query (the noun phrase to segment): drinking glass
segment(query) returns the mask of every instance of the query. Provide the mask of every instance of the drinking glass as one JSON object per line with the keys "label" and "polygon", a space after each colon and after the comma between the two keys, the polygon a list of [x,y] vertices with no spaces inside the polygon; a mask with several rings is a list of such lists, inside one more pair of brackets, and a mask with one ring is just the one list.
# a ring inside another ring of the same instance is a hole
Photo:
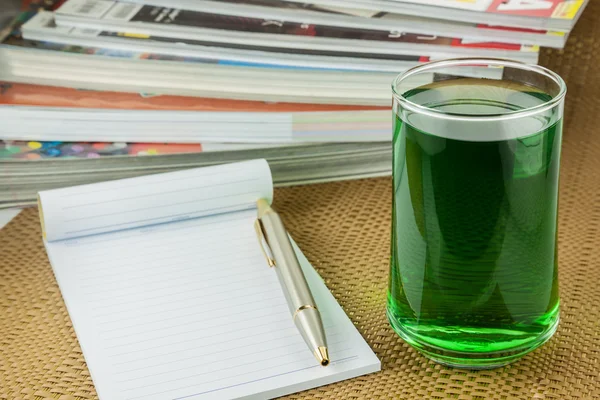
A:
{"label": "drinking glass", "polygon": [[559,297],[557,275],[557,204],[565,83],[558,75],[545,68],[506,60],[481,58],[444,60],[418,66],[397,77],[393,83],[394,134],[392,243],[387,312],[390,323],[401,338],[433,360],[451,366],[480,369],[497,367],[512,362],[546,342],[556,330],[559,319]]}

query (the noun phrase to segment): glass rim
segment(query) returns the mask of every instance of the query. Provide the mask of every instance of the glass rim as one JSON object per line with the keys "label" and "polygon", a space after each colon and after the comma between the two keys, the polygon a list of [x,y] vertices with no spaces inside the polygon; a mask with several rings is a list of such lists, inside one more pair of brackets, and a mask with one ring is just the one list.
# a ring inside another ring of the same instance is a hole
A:
{"label": "glass rim", "polygon": [[[517,61],[498,58],[472,57],[465,57],[463,58],[456,58],[434,61],[413,67],[399,74],[392,82],[392,89],[393,97],[407,110],[437,118],[453,120],[494,121],[513,119],[527,117],[549,110],[562,102],[566,94],[567,90],[566,84],[562,78],[556,73],[544,67],[537,65],[532,65]],[[539,74],[545,76],[555,82],[559,88],[558,94],[551,99],[541,104],[521,110],[498,114],[485,114],[481,115],[471,114],[448,113],[427,107],[413,102],[405,97],[397,90],[400,83],[417,74],[431,70],[435,70],[444,67],[463,66],[466,64],[483,64],[501,67],[510,67]]]}

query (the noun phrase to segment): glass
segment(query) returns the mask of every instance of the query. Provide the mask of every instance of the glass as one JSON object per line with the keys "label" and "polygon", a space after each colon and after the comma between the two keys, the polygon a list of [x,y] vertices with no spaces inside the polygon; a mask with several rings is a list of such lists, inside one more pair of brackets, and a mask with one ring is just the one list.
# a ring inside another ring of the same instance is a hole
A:
{"label": "glass", "polygon": [[565,84],[558,75],[544,68],[498,59],[456,59],[429,63],[412,69],[397,77],[393,84],[394,135],[392,247],[387,312],[392,327],[405,341],[435,361],[452,366],[470,368],[492,368],[510,363],[546,342],[556,330],[559,319],[559,299],[557,275],[557,202]]}

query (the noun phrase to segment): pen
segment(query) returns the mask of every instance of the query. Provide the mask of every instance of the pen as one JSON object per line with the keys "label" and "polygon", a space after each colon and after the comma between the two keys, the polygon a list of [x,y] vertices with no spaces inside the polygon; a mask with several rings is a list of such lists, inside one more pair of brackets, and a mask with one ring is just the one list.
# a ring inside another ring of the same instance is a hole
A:
{"label": "pen", "polygon": [[279,216],[269,205],[265,199],[257,200],[258,217],[255,223],[255,227],[263,253],[270,267],[274,267],[281,285],[294,322],[308,346],[322,366],[327,366],[330,362],[325,334],[321,317],[291,243],[287,232]]}

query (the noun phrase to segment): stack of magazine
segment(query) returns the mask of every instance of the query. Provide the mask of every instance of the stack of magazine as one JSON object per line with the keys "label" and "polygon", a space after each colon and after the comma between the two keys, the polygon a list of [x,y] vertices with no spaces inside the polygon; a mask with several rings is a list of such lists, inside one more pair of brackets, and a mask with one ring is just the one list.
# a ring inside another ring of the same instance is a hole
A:
{"label": "stack of magazine", "polygon": [[[561,48],[586,4],[585,0],[314,0],[309,3],[299,0],[28,0],[24,0],[21,11],[10,20],[4,12],[0,49],[0,207],[33,204],[38,190],[260,157],[270,161],[276,185],[285,185],[387,175],[391,173],[391,81],[399,73],[425,62],[453,57],[498,57],[536,64],[540,45]],[[475,65],[468,71],[460,71],[470,77],[501,78],[503,70]],[[445,77],[423,74],[423,85]]]}

